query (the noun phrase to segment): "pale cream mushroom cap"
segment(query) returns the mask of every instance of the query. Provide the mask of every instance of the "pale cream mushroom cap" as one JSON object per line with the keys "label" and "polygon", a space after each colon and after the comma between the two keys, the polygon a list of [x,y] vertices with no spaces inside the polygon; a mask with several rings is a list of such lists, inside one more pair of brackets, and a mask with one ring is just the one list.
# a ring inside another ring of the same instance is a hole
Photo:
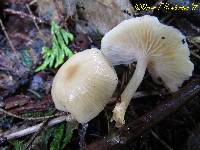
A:
{"label": "pale cream mushroom cap", "polygon": [[147,68],[152,77],[156,82],[158,79],[162,79],[163,83],[172,91],[176,91],[182,85],[183,81],[189,78],[192,74],[194,66],[189,57],[190,53],[186,40],[186,37],[177,29],[171,26],[168,26],[161,23],[159,21],[156,17],[145,15],[145,16],[133,18],[122,22],[106,34],[103,38],[101,44],[101,48],[103,53],[110,61],[114,65],[125,64],[129,64],[140,59],[147,58],[148,60],[148,64]]}
{"label": "pale cream mushroom cap", "polygon": [[101,45],[102,52],[110,62],[114,65],[125,64],[129,64],[135,61],[137,61],[136,69],[132,77],[127,86],[121,95],[121,102],[117,103],[113,111],[113,118],[116,122],[116,126],[119,127],[125,123],[124,116],[127,108],[135,92],[142,81],[145,73],[146,67],[154,80],[158,82],[160,78],[165,86],[173,92],[177,91],[184,81],[189,78],[192,74],[194,66],[189,57],[190,53],[188,46],[186,42],[186,38],[179,30],[174,28],[175,27],[165,25],[159,22],[159,21],[156,17],[145,15],[145,16],[133,18],[122,22],[110,31],[106,33],[102,40]]}
{"label": "pale cream mushroom cap", "polygon": [[108,62],[99,50],[94,48],[90,49],[78,53],[73,56],[61,66],[56,75],[53,81],[52,88],[51,92],[53,100],[57,109],[64,111],[69,112],[74,116],[77,121],[81,123],[85,123],[89,121],[95,117],[104,109],[105,105],[109,102],[116,87],[118,82],[118,79],[115,71]]}

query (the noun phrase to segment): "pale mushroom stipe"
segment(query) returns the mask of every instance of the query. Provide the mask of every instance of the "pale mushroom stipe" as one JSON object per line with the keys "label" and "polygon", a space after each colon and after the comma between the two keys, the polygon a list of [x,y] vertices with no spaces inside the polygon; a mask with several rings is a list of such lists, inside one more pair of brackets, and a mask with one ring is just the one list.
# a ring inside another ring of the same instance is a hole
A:
{"label": "pale mushroom stipe", "polygon": [[73,117],[80,123],[86,123],[95,117],[103,110],[107,103],[109,103],[113,93],[114,92],[118,82],[118,78],[114,69],[105,58],[101,52],[97,49],[93,48],[94,49],[89,49],[78,53],[74,55],[65,62],[58,71],[53,81],[51,93],[56,108],[66,112],[70,112]]}
{"label": "pale mushroom stipe", "polygon": [[107,33],[106,33],[101,42],[101,46],[102,52],[109,61],[114,65],[125,64],[129,64],[133,62],[137,62],[136,68],[134,73],[132,77],[127,86],[121,95],[121,102],[117,103],[113,111],[113,117],[112,119],[116,121],[116,126],[121,127],[125,122],[124,118],[126,110],[135,92],[142,81],[145,73],[146,68],[155,82],[159,83],[160,78],[163,84],[172,92],[177,91],[184,81],[188,79],[192,74],[194,66],[189,57],[190,53],[186,40],[186,37],[177,29],[171,26],[168,26],[161,23],[159,21],[156,17],[145,15],[145,16],[129,19],[122,22]]}

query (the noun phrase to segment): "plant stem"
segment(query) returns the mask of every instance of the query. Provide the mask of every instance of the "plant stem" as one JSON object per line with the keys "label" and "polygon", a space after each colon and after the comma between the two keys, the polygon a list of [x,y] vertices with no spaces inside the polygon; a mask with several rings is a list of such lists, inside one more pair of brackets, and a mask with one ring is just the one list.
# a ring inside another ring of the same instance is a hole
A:
{"label": "plant stem", "polygon": [[121,95],[121,102],[117,103],[113,111],[113,117],[112,119],[116,121],[116,127],[120,127],[125,123],[124,118],[126,110],[135,92],[139,86],[142,81],[145,74],[146,66],[147,68],[147,63],[148,61],[144,58],[140,58],[137,63],[135,72],[134,73],[132,77],[127,86]]}
{"label": "plant stem", "polygon": [[[10,131],[8,132],[1,133],[0,135],[0,145],[3,143],[1,143],[2,141],[1,140],[4,139],[7,141],[7,140],[11,140],[25,136],[33,133],[38,131],[44,123],[42,123],[29,127],[28,128],[17,131],[10,133]],[[58,124],[65,121],[68,122],[72,122],[76,120],[70,115],[66,115],[68,116],[61,116],[53,119],[48,122],[47,126],[50,127],[54,125]]]}

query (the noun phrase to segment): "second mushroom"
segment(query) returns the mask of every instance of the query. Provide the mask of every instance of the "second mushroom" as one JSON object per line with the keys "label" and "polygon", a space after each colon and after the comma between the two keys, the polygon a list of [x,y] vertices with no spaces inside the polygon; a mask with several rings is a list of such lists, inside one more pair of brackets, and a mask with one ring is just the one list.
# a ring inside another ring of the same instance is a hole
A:
{"label": "second mushroom", "polygon": [[60,67],[54,78],[51,91],[52,98],[57,109],[63,111],[71,113],[72,117],[76,119],[80,123],[86,123],[97,116],[104,108],[108,104],[117,85],[118,81],[117,75],[114,69],[110,65],[101,52],[95,48],[91,48],[93,49],[88,49],[78,53],[74,55]]}
{"label": "second mushroom", "polygon": [[169,90],[173,92],[177,91],[184,81],[188,79],[192,74],[194,66],[189,57],[190,53],[186,40],[186,37],[177,29],[171,26],[168,26],[161,23],[159,21],[156,17],[145,15],[145,16],[133,18],[122,22],[106,34],[103,38],[101,44],[102,52],[113,65],[125,64],[129,64],[135,61],[137,61],[136,69],[132,77],[127,86],[121,95],[121,102],[117,103],[113,111],[113,118],[116,122],[116,126],[119,127],[125,123],[124,118],[126,110],[135,92],[142,81],[145,73],[146,68],[147,68],[154,81],[159,82],[160,78],[164,84]]}

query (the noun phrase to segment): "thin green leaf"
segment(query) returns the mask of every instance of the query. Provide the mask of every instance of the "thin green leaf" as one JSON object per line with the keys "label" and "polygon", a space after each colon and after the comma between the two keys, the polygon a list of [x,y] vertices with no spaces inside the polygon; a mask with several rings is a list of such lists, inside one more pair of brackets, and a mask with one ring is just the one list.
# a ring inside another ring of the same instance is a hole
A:
{"label": "thin green leaf", "polygon": [[48,128],[48,130],[42,134],[42,143],[44,144],[45,150],[49,149],[48,148],[48,144],[50,140],[50,138],[54,136],[54,132],[55,128],[53,126],[52,128]]}
{"label": "thin green leaf", "polygon": [[64,50],[66,56],[70,57],[69,58],[74,55],[72,51],[71,51],[67,46]]}
{"label": "thin green leaf", "polygon": [[60,60],[61,54],[61,50],[62,50],[58,42],[59,41],[54,41],[53,49],[56,51],[55,57],[56,55],[56,61],[54,67],[56,68],[61,64],[59,58]]}
{"label": "thin green leaf", "polygon": [[[64,39],[64,40],[68,41],[68,38],[71,42],[72,40],[73,42],[74,38],[73,34],[70,33],[65,31],[64,29],[61,29],[61,33]],[[67,44],[69,43],[67,42],[66,42]]]}
{"label": "thin green leaf", "polygon": [[60,150],[60,149],[62,138],[64,131],[64,124],[59,125],[55,130],[54,133],[54,138],[50,145],[50,150]]}
{"label": "thin green leaf", "polygon": [[42,49],[43,59],[44,59],[48,58],[51,54],[52,53],[52,49],[51,49],[47,47],[43,47]]}
{"label": "thin green leaf", "polygon": [[64,136],[63,143],[61,147],[61,150],[65,150],[64,149],[66,146],[71,140],[73,133],[74,129],[78,128],[77,127],[77,124],[75,123],[67,123],[66,126],[66,130]]}
{"label": "thin green leaf", "polygon": [[23,148],[23,141],[17,141],[19,140],[15,141],[12,141],[10,142],[14,147],[15,150],[22,150]]}
{"label": "thin green leaf", "polygon": [[59,56],[57,60],[59,65],[63,63],[64,62],[65,52],[64,54],[64,49],[66,46],[62,37],[61,33],[59,32],[57,33],[56,34],[58,40],[58,44],[60,48],[59,52]]}
{"label": "thin green leaf", "polygon": [[47,69],[47,67],[51,60],[52,59],[49,58],[45,59],[45,60],[42,65],[38,67],[35,71],[36,72],[38,72],[44,70],[46,67]]}
{"label": "thin green leaf", "polygon": [[42,48],[42,53],[43,55],[48,52],[52,50],[51,49],[45,46],[43,47]]}
{"label": "thin green leaf", "polygon": [[52,54],[50,58],[51,60],[49,66],[51,68],[52,68],[55,60],[55,55]]}
{"label": "thin green leaf", "polygon": [[53,35],[57,32],[58,32],[59,27],[56,22],[52,21],[51,26],[51,34]]}

